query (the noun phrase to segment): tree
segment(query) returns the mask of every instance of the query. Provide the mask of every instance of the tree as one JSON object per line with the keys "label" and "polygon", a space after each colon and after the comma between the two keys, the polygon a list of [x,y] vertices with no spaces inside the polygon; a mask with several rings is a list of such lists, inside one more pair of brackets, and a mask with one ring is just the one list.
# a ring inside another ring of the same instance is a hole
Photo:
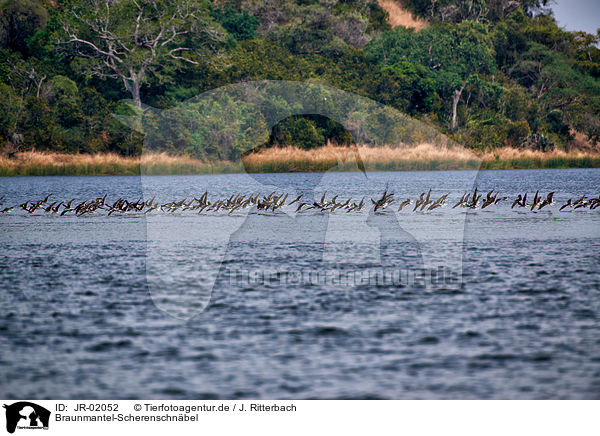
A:
{"label": "tree", "polygon": [[[563,55],[552,52],[543,45],[535,43],[531,43],[528,51],[521,56],[510,71],[511,75],[516,79],[524,86],[530,89],[535,98],[542,103],[548,99],[548,107],[552,108],[565,106],[573,99],[577,97],[577,92],[574,90],[567,92],[577,81],[576,73],[572,69],[568,62]],[[549,95],[550,99],[545,98]]]}
{"label": "tree", "polygon": [[24,141],[26,130],[22,124],[27,115],[26,107],[30,96],[39,98],[43,86],[47,78],[43,67],[38,60],[31,58],[24,60],[16,53],[12,53],[7,50],[1,50],[0,57],[4,60],[0,64],[0,75],[4,80],[0,91],[4,97],[0,102],[0,138],[5,138],[4,149],[10,153],[18,151]]}
{"label": "tree", "polygon": [[0,48],[5,48],[7,47],[25,54],[27,50],[26,40],[33,35],[36,30],[44,26],[47,20],[47,12],[39,1],[35,0],[4,0],[0,2]]}
{"label": "tree", "polygon": [[387,73],[393,77],[396,85],[393,90],[394,98],[393,102],[395,107],[406,110],[408,113],[425,112],[430,111],[434,100],[435,84],[426,68],[421,65],[416,65],[407,61],[402,61],[381,69],[382,73]]}
{"label": "tree", "polygon": [[600,41],[600,29],[598,29],[597,35],[589,34],[583,31],[573,32],[573,43],[575,51],[575,57],[577,60],[577,64],[582,71],[588,73],[596,78],[600,78],[600,51],[599,47]]}
{"label": "tree", "polygon": [[238,13],[232,8],[224,8],[214,14],[215,18],[219,20],[225,29],[238,40],[245,40],[254,38],[257,29],[261,21],[256,17],[249,14],[245,11]]}
{"label": "tree", "polygon": [[506,18],[518,9],[522,9],[527,15],[532,16],[540,12],[545,13],[550,0],[404,0],[409,9],[419,15],[434,21],[451,22],[474,21],[480,22],[486,19],[493,22],[500,21]]}
{"label": "tree", "polygon": [[457,111],[458,105],[465,89],[470,82],[480,82],[478,75],[494,73],[495,68],[494,51],[491,39],[488,34],[486,26],[478,23],[465,22],[454,26],[446,25],[440,25],[431,27],[418,32],[399,27],[389,32],[384,33],[382,38],[369,45],[368,50],[376,61],[384,67],[391,66],[398,62],[408,61],[425,66],[430,72],[435,82],[436,89],[439,95],[447,101],[451,102],[451,127],[453,131],[457,126]]}
{"label": "tree", "polygon": [[199,0],[82,0],[64,13],[60,20],[62,27],[58,41],[68,55],[75,56],[81,60],[79,65],[88,75],[119,80],[138,107],[141,107],[140,89],[151,75],[161,78],[171,70],[185,64],[195,65],[211,63],[226,35],[210,17],[208,4]]}

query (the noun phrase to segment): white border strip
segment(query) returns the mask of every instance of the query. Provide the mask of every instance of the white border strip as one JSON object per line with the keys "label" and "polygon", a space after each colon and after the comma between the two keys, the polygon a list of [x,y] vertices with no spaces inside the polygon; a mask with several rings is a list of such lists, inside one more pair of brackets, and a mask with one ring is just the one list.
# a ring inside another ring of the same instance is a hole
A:
{"label": "white border strip", "polygon": [[[132,434],[157,435],[172,433],[179,435],[218,434],[256,434],[261,436],[286,434],[345,435],[456,435],[464,436],[499,435],[542,435],[547,436],[572,434],[580,436],[600,434],[598,418],[599,401],[344,401],[340,400],[260,401],[92,401],[55,401],[35,400],[31,401],[51,412],[48,428],[38,432],[34,429],[16,428],[15,435],[25,436],[74,435],[128,435]],[[7,417],[4,409],[0,415],[0,434],[6,434]],[[17,400],[3,400],[2,404],[10,406]],[[23,419],[18,422],[21,428],[30,424]]]}

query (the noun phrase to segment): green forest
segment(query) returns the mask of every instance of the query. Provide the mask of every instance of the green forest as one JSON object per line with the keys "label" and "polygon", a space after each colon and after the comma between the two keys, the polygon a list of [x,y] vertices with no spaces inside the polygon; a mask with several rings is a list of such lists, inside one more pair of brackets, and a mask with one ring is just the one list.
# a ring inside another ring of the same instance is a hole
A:
{"label": "green forest", "polygon": [[[212,89],[245,81],[268,80],[310,81],[351,92],[392,107],[431,126],[469,148],[483,151],[505,146],[549,150],[596,145],[600,137],[600,33],[569,32],[559,27],[546,0],[407,0],[398,4],[428,24],[421,30],[389,25],[389,13],[373,0],[0,0],[0,152],[5,156],[28,150],[74,153],[117,153],[124,156],[139,155],[145,138],[113,116],[128,110],[121,101],[129,99],[136,105],[167,109]],[[316,148],[330,141],[344,145],[354,140],[344,128],[327,118],[309,114],[286,118],[274,128],[266,145],[292,145],[302,148]],[[217,131],[232,122],[229,115],[213,122],[200,136],[202,141],[216,141]]]}

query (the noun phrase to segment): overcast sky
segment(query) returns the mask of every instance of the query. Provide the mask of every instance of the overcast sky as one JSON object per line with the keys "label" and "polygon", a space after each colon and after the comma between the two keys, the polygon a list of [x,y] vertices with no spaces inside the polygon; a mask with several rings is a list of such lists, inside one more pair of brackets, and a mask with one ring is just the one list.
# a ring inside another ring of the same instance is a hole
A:
{"label": "overcast sky", "polygon": [[554,0],[552,7],[555,16],[560,26],[572,31],[583,30],[589,33],[596,34],[597,29],[600,28],[600,0]]}

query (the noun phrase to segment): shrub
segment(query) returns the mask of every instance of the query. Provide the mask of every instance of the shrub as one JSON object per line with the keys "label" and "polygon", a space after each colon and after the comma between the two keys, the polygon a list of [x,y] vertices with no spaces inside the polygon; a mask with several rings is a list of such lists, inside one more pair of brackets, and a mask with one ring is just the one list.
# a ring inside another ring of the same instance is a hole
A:
{"label": "shrub", "polygon": [[516,147],[523,142],[526,138],[530,136],[531,132],[527,121],[523,120],[521,121],[509,122],[507,126],[506,139],[507,145],[512,147]]}

